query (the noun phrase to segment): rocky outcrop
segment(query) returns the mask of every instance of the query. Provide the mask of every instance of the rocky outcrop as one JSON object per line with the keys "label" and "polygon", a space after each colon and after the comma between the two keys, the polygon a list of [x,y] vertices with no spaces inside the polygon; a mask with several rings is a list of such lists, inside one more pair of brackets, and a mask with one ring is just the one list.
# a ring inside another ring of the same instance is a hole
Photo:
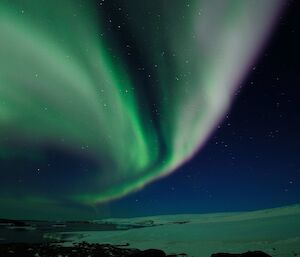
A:
{"label": "rocky outcrop", "polygon": [[134,253],[128,256],[133,257],[164,257],[168,256],[161,250],[153,249],[147,249],[149,250],[139,251]]}
{"label": "rocky outcrop", "polygon": [[[65,256],[72,257],[133,257],[170,257],[160,250],[154,249],[150,249],[142,251],[137,249],[131,248],[123,248],[107,244],[91,244],[84,242],[72,245],[71,247],[64,247],[60,245],[48,244],[26,244],[22,243],[0,244],[0,256],[11,257],[20,257],[18,256],[27,257],[67,257]],[[171,256],[177,256],[176,254]]]}
{"label": "rocky outcrop", "polygon": [[271,256],[261,251],[249,251],[249,252],[238,254],[222,253],[220,253],[212,254],[211,257],[271,257]]}

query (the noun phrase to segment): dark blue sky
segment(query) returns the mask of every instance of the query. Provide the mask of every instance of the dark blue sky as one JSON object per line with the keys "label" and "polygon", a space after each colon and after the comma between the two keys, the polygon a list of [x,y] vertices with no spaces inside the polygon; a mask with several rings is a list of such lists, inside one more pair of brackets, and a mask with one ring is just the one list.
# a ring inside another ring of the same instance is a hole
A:
{"label": "dark blue sky", "polygon": [[299,4],[294,1],[288,1],[286,11],[282,14],[275,30],[251,71],[241,85],[234,102],[226,117],[201,151],[191,160],[171,175],[147,186],[142,190],[110,204],[110,213],[115,216],[129,216],[177,213],[197,213],[223,211],[250,210],[300,203],[300,157],[299,153],[300,139],[300,121],[299,117],[300,105],[299,97],[300,93],[299,37],[300,11]]}

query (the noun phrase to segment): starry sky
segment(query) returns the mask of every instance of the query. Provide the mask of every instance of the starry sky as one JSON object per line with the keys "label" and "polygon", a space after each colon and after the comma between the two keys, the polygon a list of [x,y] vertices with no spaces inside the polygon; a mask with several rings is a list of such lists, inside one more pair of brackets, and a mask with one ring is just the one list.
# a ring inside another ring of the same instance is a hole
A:
{"label": "starry sky", "polygon": [[280,17],[277,26],[257,61],[251,68],[249,73],[236,92],[236,97],[225,118],[219,125],[205,146],[191,161],[187,163],[170,176],[147,187],[141,191],[113,204],[114,213],[127,209],[126,215],[130,216],[130,209],[142,216],[146,213],[162,214],[171,213],[200,213],[230,211],[243,211],[277,207],[292,204],[298,204],[300,200],[300,167],[299,152],[300,138],[299,133],[300,127],[299,112],[300,108],[299,91],[300,79],[298,75],[300,69],[299,60],[299,45],[300,5],[294,1],[287,1],[285,10]]}
{"label": "starry sky", "polygon": [[173,1],[129,2],[121,1],[91,1],[91,5],[83,1],[54,1],[47,3],[32,1],[3,1],[0,5],[0,57],[0,104],[0,170],[1,174],[0,191],[1,214],[7,217],[32,218],[61,218],[74,219],[182,213],[195,213],[260,209],[298,203],[300,199],[300,162],[297,149],[300,144],[298,110],[299,82],[297,61],[299,20],[299,5],[294,1],[246,1],[242,3],[238,1]]}

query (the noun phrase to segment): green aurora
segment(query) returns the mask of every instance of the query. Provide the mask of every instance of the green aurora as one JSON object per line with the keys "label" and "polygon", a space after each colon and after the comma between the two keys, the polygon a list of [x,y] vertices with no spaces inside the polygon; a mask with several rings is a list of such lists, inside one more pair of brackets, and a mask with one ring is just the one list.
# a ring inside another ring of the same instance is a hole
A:
{"label": "green aurora", "polygon": [[[204,143],[228,109],[235,90],[252,64],[270,32],[280,6],[280,0],[175,1],[167,0],[145,1],[111,1],[106,8],[102,1],[34,0],[1,0],[0,5],[0,161],[1,175],[14,172],[6,169],[4,163],[17,161],[21,158],[33,163],[43,160],[45,147],[50,146],[91,161],[94,167],[83,174],[73,177],[74,170],[65,169],[56,178],[64,177],[64,183],[53,185],[53,179],[49,181],[49,188],[44,186],[41,191],[40,183],[46,181],[49,174],[30,169],[24,171],[29,177],[34,175],[35,179],[20,186],[12,185],[1,191],[0,199],[5,207],[7,202],[17,206],[19,201],[28,202],[59,202],[63,200],[88,204],[100,203],[123,196],[141,188],[148,183],[170,173],[189,159]],[[58,194],[53,193],[53,187],[57,190]]]}

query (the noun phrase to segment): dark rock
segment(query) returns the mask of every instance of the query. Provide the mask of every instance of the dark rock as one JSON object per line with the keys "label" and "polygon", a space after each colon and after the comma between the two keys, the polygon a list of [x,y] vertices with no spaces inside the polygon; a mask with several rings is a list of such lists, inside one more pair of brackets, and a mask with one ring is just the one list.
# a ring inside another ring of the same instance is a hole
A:
{"label": "dark rock", "polygon": [[134,253],[131,255],[129,256],[132,257],[166,257],[166,254],[161,250],[153,249],[149,249],[147,250],[141,251]]}
{"label": "dark rock", "polygon": [[176,221],[172,222],[169,223],[173,224],[186,224],[190,222],[191,221]]}
{"label": "dark rock", "polygon": [[[47,257],[63,256],[74,257],[88,257],[86,256],[95,257],[168,257],[163,251],[154,249],[150,249],[142,251],[137,249],[131,248],[123,248],[117,247],[113,245],[107,244],[90,244],[86,242],[74,243],[72,247],[66,247],[56,244],[32,244],[20,243],[0,244],[0,257],[38,257],[36,256]],[[177,255],[173,255],[174,257]]]}
{"label": "dark rock", "polygon": [[220,253],[212,254],[211,257],[271,257],[271,256],[261,251],[247,251],[249,252],[238,254],[222,253]]}

